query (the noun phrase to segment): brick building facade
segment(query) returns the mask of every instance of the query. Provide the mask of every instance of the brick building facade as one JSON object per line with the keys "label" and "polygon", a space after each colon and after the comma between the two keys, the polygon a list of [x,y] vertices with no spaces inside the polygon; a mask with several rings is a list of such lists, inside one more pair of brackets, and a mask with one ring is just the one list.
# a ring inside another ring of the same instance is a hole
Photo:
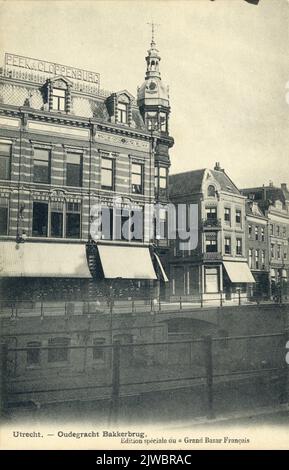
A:
{"label": "brick building facade", "polygon": [[[5,55],[5,66],[1,69],[0,98],[0,270],[2,298],[25,299],[72,299],[85,300],[88,295],[98,295],[103,278],[115,279],[120,288],[134,292],[150,288],[157,279],[163,280],[161,264],[153,249],[154,235],[151,231],[151,213],[144,209],[160,201],[167,202],[167,184],[169,164],[169,148],[174,144],[167,127],[170,108],[167,88],[162,83],[159,68],[160,57],[153,39],[146,58],[147,70],[144,83],[138,90],[137,100],[126,90],[110,93],[99,88],[99,74],[10,54]],[[95,221],[94,205],[102,212],[105,208],[110,218],[109,230],[103,233],[103,225],[92,238],[90,229]],[[133,234],[133,217],[140,229]],[[167,242],[162,240],[162,249],[166,248]],[[117,209],[113,208],[117,197]]]}

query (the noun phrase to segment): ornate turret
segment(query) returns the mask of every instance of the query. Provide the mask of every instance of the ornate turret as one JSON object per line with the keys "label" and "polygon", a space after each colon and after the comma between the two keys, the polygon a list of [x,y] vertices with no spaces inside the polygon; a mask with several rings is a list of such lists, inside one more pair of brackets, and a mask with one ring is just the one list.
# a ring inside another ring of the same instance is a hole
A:
{"label": "ornate turret", "polygon": [[161,58],[155,42],[154,33],[155,24],[152,22],[152,38],[150,48],[146,57],[147,67],[144,83],[139,87],[137,96],[138,100],[138,105],[144,120],[149,130],[157,130],[168,134],[168,116],[170,111],[168,86],[167,88],[162,81],[159,66]]}

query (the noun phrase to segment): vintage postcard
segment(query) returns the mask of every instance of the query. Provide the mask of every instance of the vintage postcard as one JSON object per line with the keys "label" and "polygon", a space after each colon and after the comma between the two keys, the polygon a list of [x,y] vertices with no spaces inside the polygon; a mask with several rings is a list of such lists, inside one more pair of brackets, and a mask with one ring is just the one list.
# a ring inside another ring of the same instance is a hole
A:
{"label": "vintage postcard", "polygon": [[[0,279],[1,449],[53,449],[136,450],[288,449],[289,345],[289,0],[192,0],[144,1],[2,0],[0,4]],[[99,463],[114,464],[105,453]]]}

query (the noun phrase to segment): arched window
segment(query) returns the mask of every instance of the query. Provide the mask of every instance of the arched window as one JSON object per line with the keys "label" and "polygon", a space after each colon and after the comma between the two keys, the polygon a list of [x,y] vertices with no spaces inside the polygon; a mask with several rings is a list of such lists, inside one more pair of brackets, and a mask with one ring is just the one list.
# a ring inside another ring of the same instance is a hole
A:
{"label": "arched window", "polygon": [[208,197],[215,197],[216,193],[215,187],[213,185],[209,185],[208,188]]}

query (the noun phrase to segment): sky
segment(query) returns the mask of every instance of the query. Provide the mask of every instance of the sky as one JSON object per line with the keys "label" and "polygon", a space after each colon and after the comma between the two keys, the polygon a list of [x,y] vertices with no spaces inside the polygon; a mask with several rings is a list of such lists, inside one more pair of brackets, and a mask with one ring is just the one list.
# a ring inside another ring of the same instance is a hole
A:
{"label": "sky", "polygon": [[14,0],[0,1],[0,62],[4,61],[4,53],[9,52],[94,71],[100,73],[101,88],[115,91],[126,89],[134,95],[144,80],[145,68],[145,57],[151,38],[150,21],[157,23],[156,42],[162,59],[160,66],[163,81],[170,87],[171,114],[170,119],[170,134],[175,138],[175,144],[171,151],[171,173],[207,167],[212,168],[218,161],[239,188],[267,184],[271,181],[277,185],[289,181],[289,0],[260,0],[258,7],[241,0],[192,0],[102,1]]}

